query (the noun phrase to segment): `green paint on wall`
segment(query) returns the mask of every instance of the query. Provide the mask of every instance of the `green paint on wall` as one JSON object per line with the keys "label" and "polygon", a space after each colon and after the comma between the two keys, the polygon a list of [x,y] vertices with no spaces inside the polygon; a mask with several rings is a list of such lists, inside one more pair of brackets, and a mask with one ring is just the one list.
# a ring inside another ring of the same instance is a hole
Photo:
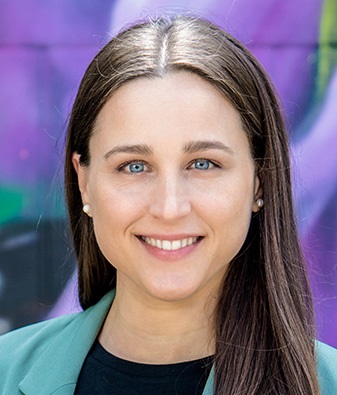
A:
{"label": "green paint on wall", "polygon": [[22,211],[23,205],[23,196],[24,196],[23,192],[20,188],[12,187],[8,188],[4,188],[0,187],[0,224],[7,222],[12,219],[20,216]]}
{"label": "green paint on wall", "polygon": [[319,43],[318,60],[317,90],[317,94],[316,98],[320,100],[329,83],[329,81],[334,70],[337,65],[337,0],[325,0],[323,5],[320,29]]}

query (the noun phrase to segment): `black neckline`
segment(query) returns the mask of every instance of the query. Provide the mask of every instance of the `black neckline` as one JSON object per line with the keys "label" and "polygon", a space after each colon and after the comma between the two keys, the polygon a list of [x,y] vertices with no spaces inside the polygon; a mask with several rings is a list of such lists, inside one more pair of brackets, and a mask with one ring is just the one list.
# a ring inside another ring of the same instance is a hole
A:
{"label": "black neckline", "polygon": [[120,358],[110,353],[96,340],[90,353],[93,358],[98,362],[119,372],[133,376],[152,377],[176,376],[187,370],[191,375],[195,372],[200,372],[200,368],[206,371],[210,371],[213,360],[213,355],[195,360],[175,363],[163,364],[150,364],[131,361]]}

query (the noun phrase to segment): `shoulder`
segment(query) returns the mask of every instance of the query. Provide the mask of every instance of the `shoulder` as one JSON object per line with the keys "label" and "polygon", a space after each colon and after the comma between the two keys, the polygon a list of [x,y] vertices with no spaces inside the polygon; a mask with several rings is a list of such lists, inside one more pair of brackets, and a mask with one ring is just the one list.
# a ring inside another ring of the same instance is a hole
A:
{"label": "shoulder", "polygon": [[59,336],[70,323],[74,322],[79,315],[84,313],[78,313],[72,315],[60,317],[24,327],[0,336],[0,377],[11,376],[10,372],[16,371],[20,375],[24,376],[24,375],[34,363],[43,353],[56,336]]}
{"label": "shoulder", "polygon": [[[16,353],[20,354],[26,350],[32,348],[37,351],[42,350],[48,343],[54,335],[58,333],[76,318],[80,313],[64,316],[44,321],[14,330],[13,331],[0,336],[0,364],[5,355],[11,355]],[[9,352],[7,354],[3,351]]]}
{"label": "shoulder", "polygon": [[[83,326],[86,332],[90,329],[95,329],[105,318],[107,311],[111,304],[114,295],[111,291],[100,300],[97,304],[92,306],[86,310],[81,312],[67,315],[33,324],[13,331],[0,336],[0,368],[3,359],[6,359],[6,355],[20,354],[34,350],[34,355],[43,352],[44,348],[49,347],[54,338],[58,337],[61,333],[76,332],[77,327],[79,328]],[[6,350],[8,354],[4,352]]]}
{"label": "shoulder", "polygon": [[337,389],[337,351],[336,349],[316,340],[316,353],[318,372],[319,379],[321,391],[321,395],[336,393]]}
{"label": "shoulder", "polygon": [[82,312],[49,320],[28,326],[0,336],[0,394],[20,394],[19,388],[30,394],[41,395],[55,393],[66,385],[73,386],[76,380],[83,362],[103,323],[113,298],[113,293],[109,293],[95,305]]}

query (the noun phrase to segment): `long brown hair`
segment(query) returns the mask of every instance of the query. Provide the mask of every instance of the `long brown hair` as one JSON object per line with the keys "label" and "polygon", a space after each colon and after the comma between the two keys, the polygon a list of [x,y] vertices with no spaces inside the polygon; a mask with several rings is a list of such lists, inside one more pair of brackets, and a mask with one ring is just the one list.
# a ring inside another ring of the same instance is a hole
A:
{"label": "long brown hair", "polygon": [[81,165],[85,166],[90,163],[89,141],[99,112],[108,99],[121,85],[136,78],[159,77],[171,72],[184,70],[198,74],[218,89],[232,104],[239,113],[250,143],[263,191],[265,206],[257,215],[253,215],[247,238],[240,252],[232,261],[223,285],[216,315],[215,394],[319,394],[314,351],[314,328],[311,298],[303,259],[299,245],[293,209],[287,135],[274,90],[264,71],[250,52],[234,38],[209,22],[200,18],[177,16],[143,22],[127,29],[114,38],[97,54],[85,73],[76,98],[68,127],[65,169],[66,197],[74,245],[78,260],[79,300],[84,309],[96,303],[104,294],[115,286],[116,271],[102,254],[97,245],[91,219],[82,212],[82,203],[75,171],[70,160],[74,151],[80,154]]}

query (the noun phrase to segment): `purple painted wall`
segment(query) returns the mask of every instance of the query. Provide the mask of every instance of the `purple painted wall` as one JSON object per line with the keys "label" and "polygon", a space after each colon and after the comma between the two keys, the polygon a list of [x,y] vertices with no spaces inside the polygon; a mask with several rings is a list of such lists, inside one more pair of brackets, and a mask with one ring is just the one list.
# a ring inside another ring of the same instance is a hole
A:
{"label": "purple painted wall", "polygon": [[[328,13],[323,10],[336,0],[262,0],[134,1],[54,0],[43,2],[38,0],[0,1],[0,248],[0,332],[49,316],[65,313],[76,309],[75,280],[67,281],[73,271],[73,258],[69,254],[67,238],[64,234],[64,211],[60,165],[66,120],[81,77],[90,59],[112,34],[139,17],[166,9],[180,11],[191,10],[208,18],[225,28],[249,47],[267,69],[283,101],[293,147],[295,194],[301,236],[309,264],[315,299],[319,338],[337,347],[337,215],[337,155],[336,151],[337,139],[337,62],[330,61],[337,50],[325,40],[325,51],[320,51],[323,31],[329,28]],[[330,77],[322,84],[319,69],[321,64],[328,65]],[[321,83],[319,96],[317,95],[318,83]]]}

